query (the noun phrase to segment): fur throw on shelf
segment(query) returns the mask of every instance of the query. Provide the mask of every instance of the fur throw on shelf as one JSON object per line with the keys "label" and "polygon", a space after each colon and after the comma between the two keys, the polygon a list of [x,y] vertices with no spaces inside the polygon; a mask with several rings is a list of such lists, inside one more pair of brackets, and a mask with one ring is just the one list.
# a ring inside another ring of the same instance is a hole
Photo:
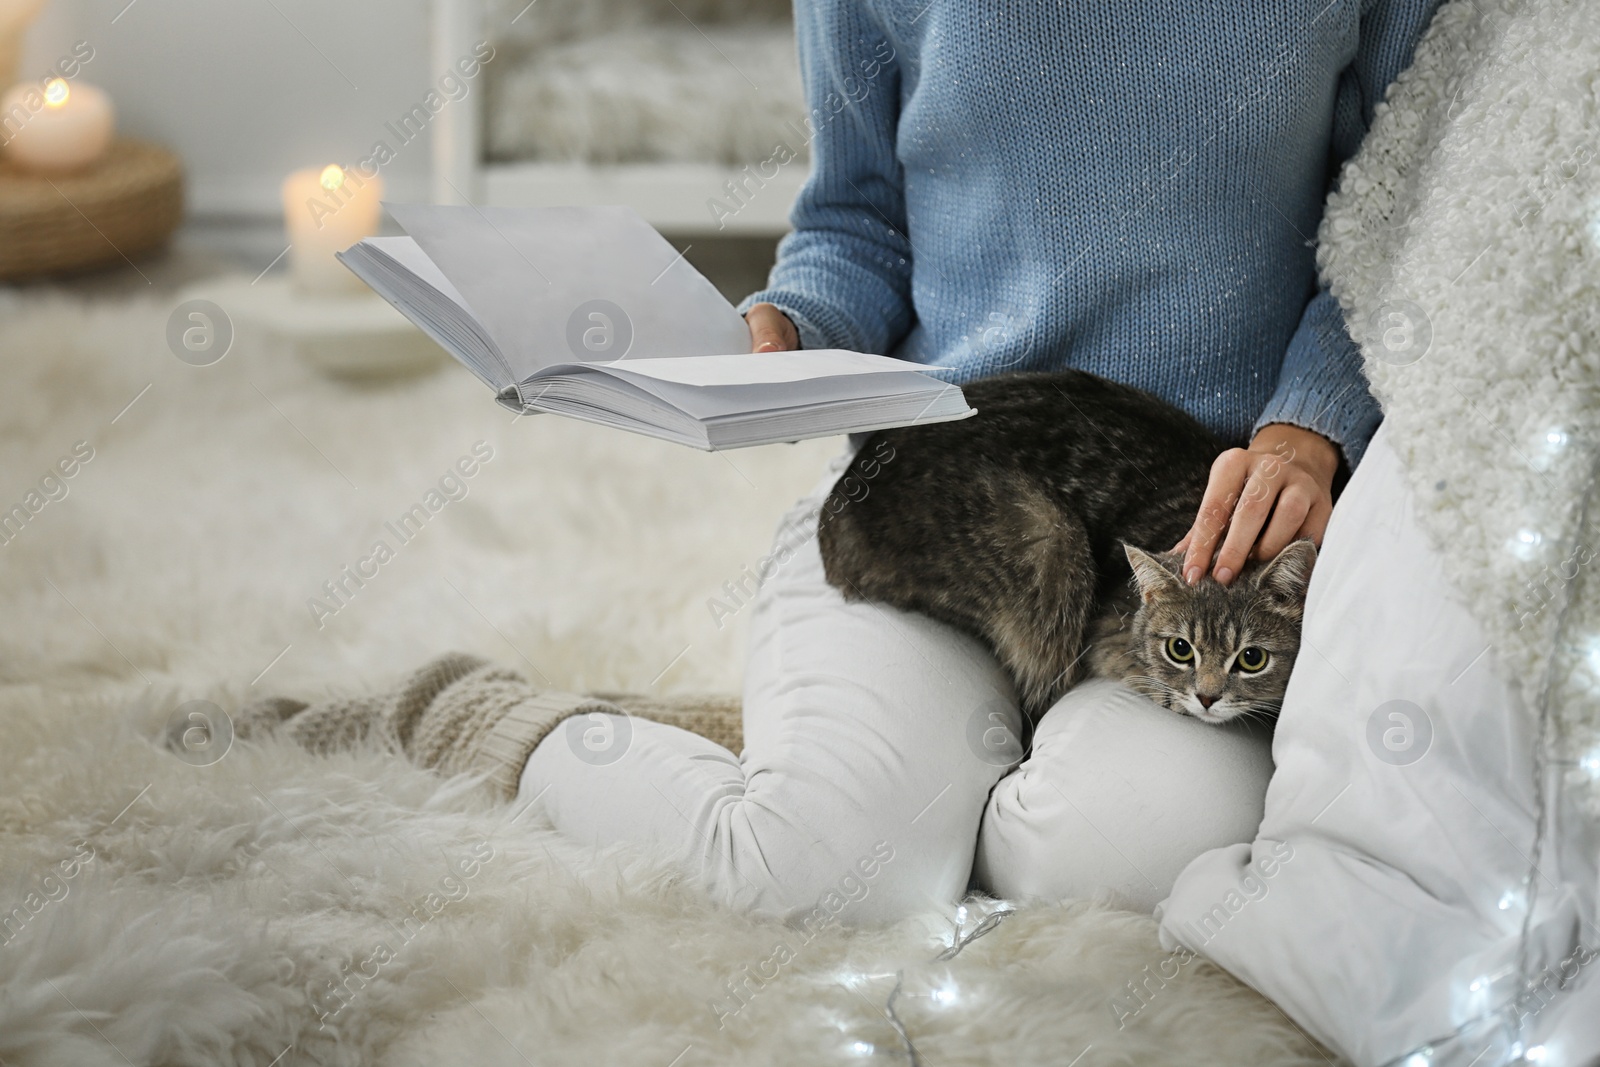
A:
{"label": "fur throw on shelf", "polygon": [[607,163],[660,162],[753,163],[769,158],[780,140],[804,158],[802,94],[789,4],[762,0],[668,3],[663,0],[535,5],[530,8],[516,0],[496,0],[488,5],[486,25],[505,28],[490,35],[497,55],[487,66],[486,147],[490,160]]}

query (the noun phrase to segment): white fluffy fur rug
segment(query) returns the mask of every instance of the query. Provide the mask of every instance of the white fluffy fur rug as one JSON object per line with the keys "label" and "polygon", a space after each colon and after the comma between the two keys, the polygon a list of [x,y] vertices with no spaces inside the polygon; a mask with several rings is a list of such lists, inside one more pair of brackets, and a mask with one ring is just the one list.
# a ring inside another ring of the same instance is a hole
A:
{"label": "white fluffy fur rug", "polygon": [[[386,683],[430,653],[455,648],[494,657],[569,688],[738,689],[744,618],[718,631],[704,602],[764,550],[775,517],[814,480],[837,441],[710,455],[546,416],[513,422],[464,371],[361,389],[324,380],[248,334],[220,364],[191,368],[168,353],[163,334],[175,297],[90,303],[53,293],[0,294],[0,508],[38,496],[39,510],[0,550],[0,739],[0,1060],[9,1065],[592,1064],[910,1063],[882,1007],[903,970],[898,1012],[924,1064],[1287,1065],[1326,1061],[1271,1005],[1212,966],[1164,956],[1151,921],[1087,901],[1025,908],[947,963],[935,963],[950,917],[933,913],[884,929],[827,930],[815,937],[718,910],[645,856],[582,854],[512,808],[493,808],[470,782],[447,782],[376,752],[322,760],[285,746],[237,744],[216,764],[194,767],[146,742],[181,702],[205,698],[225,708],[262,691],[309,695]],[[306,604],[482,440],[494,457],[319,628]],[[49,475],[77,447],[72,478]]]}

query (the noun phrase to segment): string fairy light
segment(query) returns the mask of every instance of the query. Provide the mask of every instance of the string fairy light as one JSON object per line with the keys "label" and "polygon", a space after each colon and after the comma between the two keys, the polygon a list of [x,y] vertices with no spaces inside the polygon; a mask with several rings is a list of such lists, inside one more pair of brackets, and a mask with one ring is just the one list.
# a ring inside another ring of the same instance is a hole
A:
{"label": "string fairy light", "polygon": [[[1452,1032],[1388,1061],[1387,1067],[1430,1067],[1441,1044],[1459,1048],[1471,1043],[1477,1067],[1558,1067],[1561,1057],[1545,1045],[1526,1043],[1534,1014],[1518,1009],[1519,1000],[1537,989],[1533,932],[1544,853],[1552,846],[1553,825],[1558,814],[1547,793],[1550,785],[1561,786],[1551,774],[1571,767],[1577,778],[1566,778],[1567,785],[1583,782],[1592,791],[1600,777],[1600,746],[1587,739],[1589,746],[1577,758],[1560,758],[1551,745],[1572,743],[1558,733],[1558,708],[1578,689],[1586,666],[1590,681],[1580,699],[1593,699],[1600,690],[1600,635],[1590,635],[1585,645],[1576,637],[1568,637],[1578,596],[1578,570],[1561,586],[1559,607],[1551,625],[1553,635],[1541,678],[1528,703],[1536,713],[1532,754],[1534,834],[1527,868],[1518,886],[1505,889],[1495,903],[1500,912],[1521,914],[1515,963],[1496,975],[1475,977],[1466,987],[1471,1010]],[[1533,437],[1533,456],[1522,456],[1537,473],[1548,471],[1557,460],[1585,456],[1589,462],[1588,477],[1581,494],[1573,531],[1589,531],[1600,483],[1600,452],[1569,426],[1551,426]],[[1525,563],[1543,557],[1547,548],[1570,538],[1558,535],[1549,547],[1545,533],[1532,524],[1518,528],[1505,542],[1506,551]],[[1517,990],[1507,996],[1499,979],[1515,976]],[[1590,800],[1589,815],[1600,815]]]}
{"label": "string fairy light", "polygon": [[903,980],[903,971],[896,976],[895,985],[886,1002],[885,1013],[892,1027],[901,1041],[911,1067],[922,1067],[920,1056],[895,1008],[895,1004],[902,990]]}
{"label": "string fairy light", "polygon": [[1508,547],[1512,553],[1522,560],[1526,561],[1535,558],[1544,539],[1542,534],[1537,530],[1525,527],[1518,530],[1508,542]]}
{"label": "string fairy light", "polygon": [[[947,1007],[959,1000],[959,990],[952,979],[945,981],[926,994],[909,994],[904,992],[904,969],[893,973],[895,983],[882,1009],[882,1013],[899,1040],[901,1047],[899,1051],[906,1057],[911,1067],[922,1067],[921,1057],[897,1008],[902,997],[926,995],[934,1006]],[[968,930],[967,923],[971,912],[968,904],[959,905],[952,921],[952,930],[944,947],[931,962],[945,962],[955,958],[971,943],[992,931],[1017,910],[1009,902],[1000,901]],[[846,972],[833,980],[854,992],[869,979],[892,977],[888,974],[869,974]],[[875,1043],[857,1038],[847,1047],[856,1056],[872,1056],[879,1051]]]}
{"label": "string fairy light", "polygon": [[950,944],[936,957],[936,961],[946,961],[954,958],[970,943],[990,932],[1013,913],[1016,909],[1003,902],[975,925],[970,933],[963,932],[967,911],[965,905],[958,909]]}

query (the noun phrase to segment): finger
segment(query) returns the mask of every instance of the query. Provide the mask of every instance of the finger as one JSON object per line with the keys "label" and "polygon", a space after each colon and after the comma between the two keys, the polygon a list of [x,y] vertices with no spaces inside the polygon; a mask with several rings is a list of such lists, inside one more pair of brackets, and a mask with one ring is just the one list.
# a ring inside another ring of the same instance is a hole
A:
{"label": "finger", "polygon": [[1253,473],[1232,516],[1224,542],[1216,557],[1213,573],[1217,581],[1224,585],[1229,584],[1242,568],[1278,496],[1277,488]]}
{"label": "finger", "polygon": [[778,351],[788,351],[798,347],[798,336],[791,320],[774,305],[766,302],[752,307],[746,316],[750,331],[753,352]]}
{"label": "finger", "polygon": [[1193,526],[1184,535],[1180,541],[1168,551],[1174,553],[1185,552],[1193,536]]}
{"label": "finger", "polygon": [[1183,576],[1191,586],[1210,568],[1213,552],[1227,528],[1237,499],[1249,473],[1249,456],[1241,449],[1233,449],[1220,454],[1212,466],[1206,490],[1194,524],[1186,538]]}
{"label": "finger", "polygon": [[1313,503],[1308,514],[1302,523],[1301,530],[1298,536],[1311,539],[1320,549],[1333,506],[1330,498],[1322,497]]}
{"label": "finger", "polygon": [[1232,517],[1233,509],[1239,498],[1239,492],[1231,480],[1220,485],[1215,496],[1203,502],[1186,548],[1183,569],[1184,578],[1192,586],[1212,567],[1215,553],[1221,544]]}
{"label": "finger", "polygon": [[745,316],[751,339],[751,351],[756,352],[775,347],[777,343],[776,329],[768,314],[768,306],[764,304],[757,304],[748,311]]}
{"label": "finger", "polygon": [[1270,517],[1256,544],[1254,555],[1257,559],[1265,560],[1273,558],[1289,544],[1300,536],[1303,525],[1311,510],[1313,499],[1312,494],[1298,485],[1289,485],[1279,495]]}

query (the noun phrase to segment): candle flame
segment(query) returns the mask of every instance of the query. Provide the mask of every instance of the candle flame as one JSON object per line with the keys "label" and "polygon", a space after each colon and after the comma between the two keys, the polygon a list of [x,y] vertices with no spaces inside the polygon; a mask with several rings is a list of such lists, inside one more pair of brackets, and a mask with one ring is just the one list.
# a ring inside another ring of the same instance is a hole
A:
{"label": "candle flame", "polygon": [[323,188],[332,191],[342,187],[345,180],[345,175],[341,167],[337,165],[329,164],[320,174],[319,183]]}
{"label": "candle flame", "polygon": [[44,95],[47,105],[54,108],[63,107],[70,95],[70,89],[66,81],[60,78],[52,78],[45,84]]}

